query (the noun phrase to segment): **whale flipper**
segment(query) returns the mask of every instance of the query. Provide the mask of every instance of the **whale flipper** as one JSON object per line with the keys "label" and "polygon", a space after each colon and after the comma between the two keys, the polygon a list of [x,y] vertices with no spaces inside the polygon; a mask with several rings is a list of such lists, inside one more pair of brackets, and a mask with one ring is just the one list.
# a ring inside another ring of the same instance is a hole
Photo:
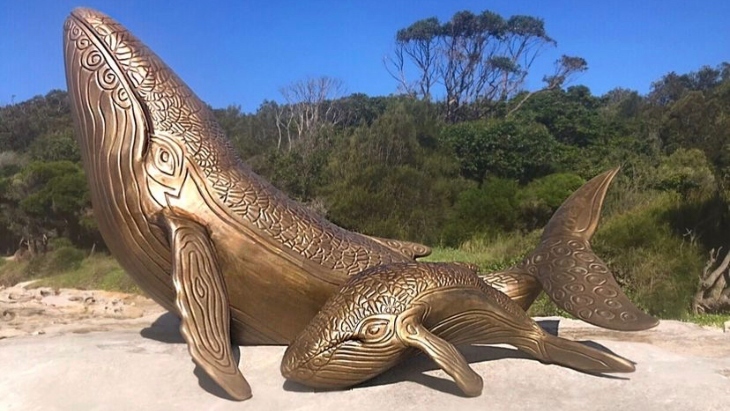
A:
{"label": "whale flipper", "polygon": [[432,251],[430,247],[417,243],[407,241],[371,236],[365,236],[385,246],[410,258],[415,260],[416,258],[423,257],[430,255]]}
{"label": "whale flipper", "polygon": [[173,260],[172,267],[172,276],[176,292],[176,304],[181,316],[181,331],[194,362],[199,366],[235,400],[245,400],[252,396],[250,386],[240,371],[232,353],[230,330],[230,320],[229,303],[224,280],[212,245],[204,227],[188,219],[166,214],[164,221],[168,228]]}
{"label": "whale flipper", "polygon": [[396,322],[396,331],[398,338],[408,346],[418,349],[427,355],[454,380],[458,387],[469,397],[480,396],[483,386],[483,380],[469,365],[467,361],[454,345],[432,333],[421,323],[429,308],[420,304],[414,304],[414,306],[405,311]]}

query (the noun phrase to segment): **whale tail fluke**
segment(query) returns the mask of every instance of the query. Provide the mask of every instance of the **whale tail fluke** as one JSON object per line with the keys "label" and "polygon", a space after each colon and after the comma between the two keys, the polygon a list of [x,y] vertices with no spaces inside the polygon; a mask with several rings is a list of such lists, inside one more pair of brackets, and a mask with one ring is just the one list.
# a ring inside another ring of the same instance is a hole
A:
{"label": "whale tail fluke", "polygon": [[573,193],[556,211],[544,229],[540,244],[518,265],[501,272],[482,275],[485,282],[508,295],[524,309],[528,309],[542,288],[556,305],[583,321],[605,328],[622,331],[635,331],[648,329],[658,325],[659,321],[636,307],[623,292],[605,263],[591,249],[590,241],[597,228],[603,204],[609,185],[620,169],[615,168],[593,178]]}

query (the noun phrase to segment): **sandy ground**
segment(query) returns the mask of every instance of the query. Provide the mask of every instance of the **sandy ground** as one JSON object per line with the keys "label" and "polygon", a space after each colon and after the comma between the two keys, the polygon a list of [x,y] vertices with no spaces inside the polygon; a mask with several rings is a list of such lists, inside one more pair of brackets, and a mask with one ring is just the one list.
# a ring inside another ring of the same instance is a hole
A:
{"label": "sandy ground", "polygon": [[38,288],[29,288],[33,281],[6,288],[0,289],[0,340],[11,337],[48,334],[80,333],[138,328],[165,313],[164,309],[149,299],[142,296],[103,291],[91,291],[68,289],[54,290],[46,287]]}
{"label": "sandy ground", "polygon": [[666,320],[655,329],[636,333],[621,333],[599,329],[578,321],[554,317],[537,319],[544,328],[567,338],[590,341],[636,362],[637,372],[615,377],[587,375],[562,367],[541,364],[506,346],[462,348],[462,352],[485,382],[483,394],[475,399],[462,397],[449,377],[424,357],[416,358],[362,386],[346,391],[319,392],[285,381],[278,371],[284,346],[240,347],[241,368],[255,391],[253,399],[243,403],[230,401],[191,361],[179,332],[177,319],[145,297],[98,291],[31,289],[22,284],[0,291],[0,410],[166,410],[170,409],[261,410],[367,410],[396,408],[400,410],[627,410],[656,411],[730,410],[730,334],[719,329]]}

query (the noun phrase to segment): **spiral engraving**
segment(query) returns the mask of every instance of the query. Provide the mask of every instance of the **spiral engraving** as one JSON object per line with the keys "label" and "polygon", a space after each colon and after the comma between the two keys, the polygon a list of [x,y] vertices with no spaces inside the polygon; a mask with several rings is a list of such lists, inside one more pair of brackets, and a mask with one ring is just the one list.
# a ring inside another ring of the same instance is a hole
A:
{"label": "spiral engraving", "polygon": [[123,109],[129,109],[133,105],[128,92],[125,88],[119,87],[112,91],[112,99],[114,103],[118,106]]}
{"label": "spiral engraving", "polygon": [[[589,181],[566,200],[556,212],[544,230],[540,245],[520,264],[512,269],[511,273],[525,273],[536,276],[544,290],[556,304],[579,318],[597,325],[618,330],[639,330],[649,328],[657,324],[657,320],[645,314],[633,305],[623,293],[607,266],[591,249],[590,240],[597,227],[601,209],[608,186],[619,170],[614,169],[600,175]],[[506,292],[512,297],[512,292],[507,288]]]}
{"label": "spiral engraving", "polygon": [[[385,239],[373,239],[341,229],[310,210],[291,200],[241,163],[210,110],[167,65],[140,41],[115,21],[99,13],[88,13],[84,16],[86,24],[96,38],[93,56],[86,57],[85,69],[95,71],[101,66],[116,67],[148,109],[155,132],[175,136],[185,148],[186,154],[198,165],[201,175],[209,184],[201,189],[211,197],[223,203],[242,223],[253,227],[269,237],[278,244],[325,267],[352,275],[374,265],[410,260],[431,253],[428,247],[418,244]],[[97,85],[104,90],[116,87],[110,71],[97,72]],[[129,93],[118,92],[113,103],[128,109]],[[100,61],[95,48],[104,46],[114,61]],[[79,41],[88,41],[88,35],[72,29]]]}
{"label": "spiral engraving", "polygon": [[99,69],[105,62],[104,58],[99,50],[94,48],[87,48],[82,54],[82,58],[81,62],[83,68],[89,71],[95,71]]}

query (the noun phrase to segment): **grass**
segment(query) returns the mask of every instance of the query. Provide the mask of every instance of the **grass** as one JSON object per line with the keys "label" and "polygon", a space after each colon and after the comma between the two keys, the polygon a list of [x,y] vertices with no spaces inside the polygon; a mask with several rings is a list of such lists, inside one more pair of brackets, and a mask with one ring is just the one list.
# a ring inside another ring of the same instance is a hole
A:
{"label": "grass", "polygon": [[[505,269],[516,264],[537,245],[542,231],[538,230],[525,235],[513,233],[490,239],[478,237],[468,241],[458,248],[434,248],[432,254],[421,261],[447,262],[466,262],[476,264],[486,273]],[[573,318],[570,314],[556,306],[545,294],[541,294],[527,312],[532,316],[559,316]]]}
{"label": "grass", "polygon": [[98,289],[131,293],[142,293],[139,289],[119,265],[113,257],[99,252],[86,258],[82,251],[72,252],[63,247],[49,253],[26,260],[18,261],[4,261],[0,266],[0,286],[10,286],[22,281],[37,280],[31,287],[71,288],[84,289]]}
{"label": "grass", "polygon": [[722,328],[725,322],[730,321],[730,313],[725,314],[690,314],[686,316],[685,321],[694,323],[699,325],[706,326],[718,327]]}
{"label": "grass", "polygon": [[[694,290],[696,272],[702,269],[702,256],[695,245],[687,244],[672,234],[657,215],[656,206],[649,206],[633,214],[620,215],[610,221],[597,233],[598,243],[596,252],[607,261],[628,296],[640,308],[660,318],[687,321],[702,325],[722,326],[724,322],[730,321],[730,314],[710,314],[692,315],[688,313],[689,301]],[[536,246],[541,232],[537,231],[526,235],[508,234],[492,239],[478,238],[467,242],[458,248],[434,248],[432,254],[423,261],[459,261],[477,264],[485,272],[502,270],[518,262]],[[559,316],[571,318],[570,314],[557,307],[545,294],[541,294],[527,312],[532,316]],[[629,246],[617,245],[629,238],[634,242]]]}
{"label": "grass", "polygon": [[525,235],[511,233],[492,238],[476,237],[466,242],[458,248],[434,248],[432,254],[420,261],[456,262],[455,261],[472,263],[477,265],[485,272],[502,270],[519,262],[538,243],[540,232],[536,231]]}
{"label": "grass", "polygon": [[[676,319],[704,325],[721,327],[724,322],[730,321],[730,314],[709,314],[693,315],[689,314],[685,303],[687,287],[669,287],[679,280],[676,276],[678,271],[681,279],[698,269],[694,250],[677,240],[665,240],[668,233],[658,229],[656,224],[652,225],[652,219],[625,221],[619,217],[615,222],[607,224],[607,230],[599,241],[598,253],[607,259],[612,269],[620,278],[629,297],[641,308],[654,307],[654,314],[666,319]],[[7,286],[29,280],[38,280],[33,286],[37,287],[44,286],[56,288],[98,289],[141,294],[140,290],[112,257],[106,254],[98,253],[87,257],[84,252],[61,245],[56,250],[29,260],[15,261],[0,259],[0,286]],[[507,234],[491,239],[478,237],[467,242],[458,248],[434,248],[432,254],[422,261],[459,261],[477,264],[485,272],[502,270],[515,264],[534,248],[539,240],[540,232],[536,231],[525,235],[515,233]],[[556,316],[571,317],[568,313],[558,308],[542,293],[528,311],[531,316]],[[636,232],[645,234],[634,234],[634,247],[623,248],[610,244],[615,237],[620,238]],[[646,274],[655,275],[650,293],[635,288],[646,287]],[[658,239],[637,241],[636,236],[646,235],[647,231]],[[630,270],[640,270],[639,277],[634,277]],[[659,305],[655,302],[662,299],[673,300]],[[657,310],[671,305],[672,310]],[[647,294],[652,297],[642,301]],[[682,295],[677,295],[679,290],[683,291]]]}
{"label": "grass", "polygon": [[0,286],[11,286],[22,281],[31,279],[28,273],[29,262],[25,261],[19,262],[2,259],[2,264],[0,264]]}
{"label": "grass", "polygon": [[55,274],[43,277],[37,282],[32,285],[39,287],[91,289],[97,289],[141,294],[141,291],[133,281],[119,265],[113,257],[103,254],[96,254],[82,260],[78,268],[65,270]]}

